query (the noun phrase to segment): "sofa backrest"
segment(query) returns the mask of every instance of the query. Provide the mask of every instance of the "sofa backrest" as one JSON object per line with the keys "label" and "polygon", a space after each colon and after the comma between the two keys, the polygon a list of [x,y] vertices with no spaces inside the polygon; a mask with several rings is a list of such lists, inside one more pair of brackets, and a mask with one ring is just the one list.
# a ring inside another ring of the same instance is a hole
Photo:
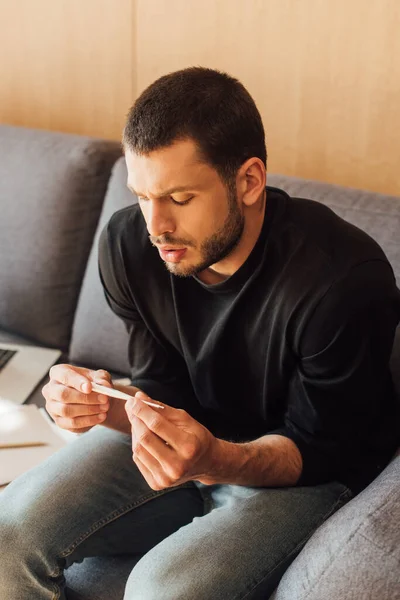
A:
{"label": "sofa backrest", "polygon": [[106,302],[98,271],[98,241],[101,232],[113,213],[120,209],[138,201],[127,188],[127,173],[124,158],[120,158],[116,163],[113,169],[87,266],[79,299],[73,327],[69,357],[72,363],[91,368],[102,368],[111,372],[129,376],[128,351],[128,334],[121,320],[114,315]]}
{"label": "sofa backrest", "polygon": [[79,136],[8,126],[0,126],[0,328],[23,336],[37,343],[67,351],[79,292],[112,166],[121,154],[120,143]]}
{"label": "sofa backrest", "polygon": [[[114,316],[105,301],[98,275],[97,264],[97,246],[99,234],[113,212],[138,201],[126,188],[127,174],[124,158],[121,158],[115,165],[107,192],[99,225],[96,234],[83,284],[73,329],[70,358],[76,363],[97,368],[102,368],[128,375],[127,349],[128,337],[124,327],[118,318]],[[394,269],[399,285],[400,281],[400,198],[381,195],[292,177],[277,175],[269,175],[268,184],[284,189],[293,196],[310,198],[328,205],[341,216],[367,232],[383,247]],[[395,382],[400,396],[400,329],[398,329],[395,347],[392,359]]]}
{"label": "sofa backrest", "polygon": [[[313,199],[327,205],[337,214],[366,232],[380,245],[386,254],[393,268],[398,287],[400,287],[400,198],[309,180],[281,175],[269,175],[268,180],[269,185],[282,188],[291,196]],[[394,382],[397,393],[400,399],[400,325],[396,332],[391,360],[391,367]]]}

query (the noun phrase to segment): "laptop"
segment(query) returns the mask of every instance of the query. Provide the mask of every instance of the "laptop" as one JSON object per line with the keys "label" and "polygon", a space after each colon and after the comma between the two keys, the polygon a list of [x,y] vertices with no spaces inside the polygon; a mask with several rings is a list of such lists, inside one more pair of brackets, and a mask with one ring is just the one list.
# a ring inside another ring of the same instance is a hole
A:
{"label": "laptop", "polygon": [[57,361],[61,354],[60,350],[0,342],[0,398],[6,399],[18,404],[24,403],[43,378],[47,375],[52,365]]}

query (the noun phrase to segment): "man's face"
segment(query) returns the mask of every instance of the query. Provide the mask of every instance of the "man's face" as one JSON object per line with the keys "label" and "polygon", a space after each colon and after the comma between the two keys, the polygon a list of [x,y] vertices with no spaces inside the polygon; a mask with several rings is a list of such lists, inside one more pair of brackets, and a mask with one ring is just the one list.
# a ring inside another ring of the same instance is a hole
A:
{"label": "man's face", "polygon": [[241,237],[244,226],[244,218],[239,206],[235,192],[227,190],[215,169],[200,159],[195,143],[191,140],[178,141],[166,148],[141,156],[126,150],[125,155],[128,171],[128,186],[139,198],[139,204],[145,220],[151,243],[156,246],[169,271],[177,276],[190,276],[201,272],[225,258],[235,248]]}

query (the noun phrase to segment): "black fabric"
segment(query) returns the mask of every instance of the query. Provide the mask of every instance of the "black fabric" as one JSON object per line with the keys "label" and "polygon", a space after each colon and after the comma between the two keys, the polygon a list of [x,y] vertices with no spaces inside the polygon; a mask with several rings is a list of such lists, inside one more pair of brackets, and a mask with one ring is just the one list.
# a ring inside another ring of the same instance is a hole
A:
{"label": "black fabric", "polygon": [[251,440],[268,433],[277,433],[290,438],[296,443],[303,457],[303,472],[298,485],[310,485],[336,479],[357,492],[368,484],[384,467],[394,452],[399,436],[399,416],[388,364],[396,326],[400,319],[400,293],[396,287],[392,270],[381,248],[366,234],[333,213],[329,208],[311,200],[290,198],[283,190],[268,187],[265,219],[261,234],[251,254],[239,270],[222,283],[207,286],[194,277],[180,278],[169,273],[150,241],[138,204],[115,213],[102,233],[99,246],[100,275],[110,307],[125,323],[129,333],[129,354],[132,382],[154,398],[185,409],[207,426],[215,435],[234,441]]}

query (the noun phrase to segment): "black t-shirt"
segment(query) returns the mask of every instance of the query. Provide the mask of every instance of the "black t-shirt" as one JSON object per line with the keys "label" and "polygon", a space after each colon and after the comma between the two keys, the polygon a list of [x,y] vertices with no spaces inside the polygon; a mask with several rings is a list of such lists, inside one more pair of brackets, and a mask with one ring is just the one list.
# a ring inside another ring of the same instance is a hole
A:
{"label": "black t-shirt", "polygon": [[303,457],[303,471],[298,485],[310,485],[332,480],[342,481],[357,493],[381,471],[395,450],[399,435],[397,406],[388,365],[396,326],[400,319],[400,293],[396,286],[392,269],[380,247],[368,235],[339,217],[324,205],[310,200],[290,198],[283,190],[268,187],[265,218],[259,239],[245,263],[229,278],[221,283],[208,286],[195,277],[178,277],[169,273],[155,248],[151,245],[139,205],[133,205],[115,213],[102,233],[99,245],[99,267],[106,298],[111,308],[126,324],[129,334],[129,357],[132,383],[157,400],[185,409],[218,436],[231,441],[248,441],[269,433],[277,433],[288,437],[296,443]]}

